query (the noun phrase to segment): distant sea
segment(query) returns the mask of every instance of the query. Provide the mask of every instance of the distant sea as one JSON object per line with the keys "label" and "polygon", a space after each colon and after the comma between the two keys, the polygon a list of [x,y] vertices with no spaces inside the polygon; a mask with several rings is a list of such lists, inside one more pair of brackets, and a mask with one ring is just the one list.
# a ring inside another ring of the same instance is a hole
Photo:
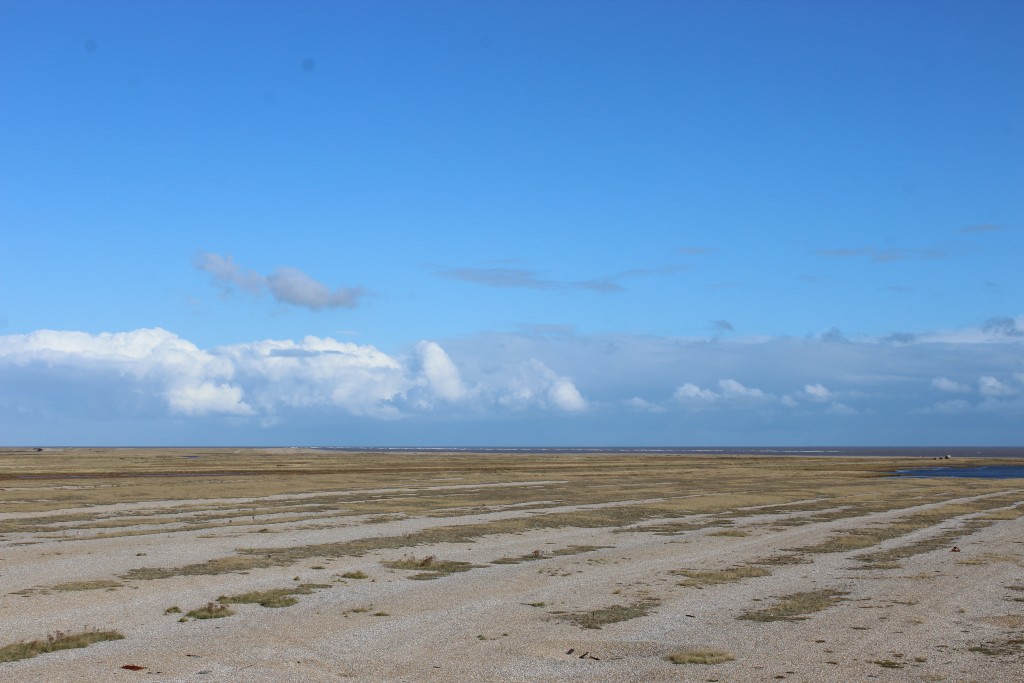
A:
{"label": "distant sea", "polygon": [[947,454],[953,458],[1024,458],[1024,447],[712,447],[610,447],[606,448],[578,447],[395,447],[366,446],[362,447],[321,447],[320,450],[363,452],[368,451],[406,452],[450,452],[519,454],[586,454],[609,453],[617,454],[700,455],[802,456],[815,457],[831,456],[844,457],[903,457],[944,458]]}

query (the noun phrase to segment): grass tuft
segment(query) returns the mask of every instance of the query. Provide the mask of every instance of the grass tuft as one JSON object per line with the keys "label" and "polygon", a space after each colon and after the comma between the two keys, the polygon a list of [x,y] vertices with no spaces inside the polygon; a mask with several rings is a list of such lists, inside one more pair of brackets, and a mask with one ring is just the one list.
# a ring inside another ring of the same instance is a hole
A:
{"label": "grass tuft", "polygon": [[187,616],[197,619],[202,619],[223,618],[235,614],[235,611],[225,605],[210,601],[206,606],[187,612]]}
{"label": "grass tuft", "polygon": [[355,571],[353,572],[348,572],[341,574],[341,578],[350,579],[364,579],[369,578],[367,574],[361,571]]}
{"label": "grass tuft", "polygon": [[433,555],[423,558],[417,558],[411,555],[400,560],[381,563],[386,567],[394,569],[411,570],[419,570],[421,572],[408,577],[415,580],[431,580],[454,573],[464,572],[480,566],[466,562],[445,560],[438,560]]}

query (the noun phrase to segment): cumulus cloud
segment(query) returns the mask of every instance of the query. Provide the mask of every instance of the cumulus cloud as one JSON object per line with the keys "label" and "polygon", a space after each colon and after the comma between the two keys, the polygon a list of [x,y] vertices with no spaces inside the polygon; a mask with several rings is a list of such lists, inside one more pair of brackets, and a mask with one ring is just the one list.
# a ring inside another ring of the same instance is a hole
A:
{"label": "cumulus cloud", "polygon": [[765,398],[765,393],[759,389],[748,387],[733,379],[723,379],[718,381],[722,395],[726,397],[761,398]]}
{"label": "cumulus cloud", "polygon": [[9,400],[3,385],[31,384],[37,400],[65,410],[64,396],[79,390],[115,396],[112,408],[119,402],[154,404],[166,414],[187,417],[222,416],[266,418],[309,411],[337,411],[348,415],[386,419],[400,418],[436,409],[480,411],[493,410],[583,412],[590,406],[572,379],[534,358],[468,384],[457,366],[442,346],[434,341],[420,341],[406,360],[393,357],[373,347],[312,336],[298,340],[264,340],[204,349],[166,330],[157,328],[94,335],[82,332],[43,330],[24,335],[0,336],[0,408]]}
{"label": "cumulus cloud", "polygon": [[459,401],[467,397],[469,393],[462,379],[459,371],[449,356],[439,344],[429,341],[420,341],[415,348],[419,356],[422,368],[422,373],[427,385],[437,397],[446,401]]}
{"label": "cumulus cloud", "polygon": [[685,383],[676,389],[673,396],[677,401],[706,403],[742,399],[761,399],[770,398],[766,393],[759,389],[746,386],[734,379],[719,379],[717,392],[710,389],[704,389],[694,383]]}
{"label": "cumulus cloud", "polygon": [[213,283],[227,293],[236,288],[254,295],[260,295],[267,292],[280,303],[302,307],[315,311],[340,308],[355,308],[366,291],[361,288],[340,288],[333,290],[300,270],[289,267],[278,268],[269,275],[264,276],[252,270],[242,269],[231,257],[200,251],[193,259],[193,265],[198,269],[211,275]]}
{"label": "cumulus cloud", "polygon": [[43,379],[67,377],[87,382],[118,383],[133,387],[148,387],[163,397],[172,412],[187,415],[215,414],[252,415],[252,406],[243,400],[242,390],[230,383],[236,373],[233,364],[163,329],[155,328],[120,333],[91,335],[83,332],[40,330],[28,334],[0,337],[0,369],[32,371]]}
{"label": "cumulus cloud", "polygon": [[541,361],[532,358],[520,364],[508,377],[500,378],[496,383],[493,379],[484,385],[483,390],[496,396],[497,402],[501,405],[513,409],[520,410],[536,405],[553,408],[563,411],[572,412],[586,411],[588,404],[571,379],[557,374]]}
{"label": "cumulus cloud", "polygon": [[685,383],[676,389],[673,396],[676,400],[687,401],[713,402],[720,397],[717,393],[708,389],[703,389],[697,385],[692,383]]}
{"label": "cumulus cloud", "polygon": [[832,394],[825,386],[819,383],[814,384],[808,384],[804,386],[803,394],[810,400],[821,402],[829,400]]}
{"label": "cumulus cloud", "polygon": [[937,390],[949,393],[970,393],[973,389],[968,385],[960,383],[943,376],[932,379],[931,386]]}
{"label": "cumulus cloud", "polygon": [[[0,436],[47,433],[48,427],[79,419],[91,429],[118,414],[128,420],[162,420],[176,430],[185,424],[272,426],[260,433],[303,440],[308,424],[319,429],[319,441],[362,438],[380,443],[424,443],[418,435],[431,434],[441,443],[545,441],[556,432],[565,443],[603,440],[620,443],[859,443],[918,444],[929,442],[993,444],[1015,442],[1024,413],[1024,339],[978,325],[967,329],[916,332],[901,343],[859,336],[838,345],[820,337],[693,338],[524,332],[492,333],[421,342],[394,356],[371,346],[322,337],[261,340],[206,349],[161,328],[108,334],[46,331],[0,337]],[[534,431],[534,423],[564,431]],[[428,431],[412,431],[427,421]]]}
{"label": "cumulus cloud", "polygon": [[1016,394],[1016,390],[1012,387],[991,376],[981,376],[978,381],[978,387],[979,393],[983,396],[991,398],[995,398],[1012,396]]}

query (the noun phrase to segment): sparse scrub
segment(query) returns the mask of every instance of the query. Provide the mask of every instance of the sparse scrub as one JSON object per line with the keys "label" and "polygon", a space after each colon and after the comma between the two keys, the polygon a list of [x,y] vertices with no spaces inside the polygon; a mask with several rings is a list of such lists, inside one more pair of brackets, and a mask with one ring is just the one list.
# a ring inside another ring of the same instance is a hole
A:
{"label": "sparse scrub", "polygon": [[718,664],[734,660],[736,658],[732,654],[724,650],[712,649],[699,649],[695,650],[686,650],[674,652],[668,655],[666,659],[676,664],[698,664],[707,665]]}
{"label": "sparse scrub", "polygon": [[122,634],[113,630],[90,630],[72,634],[59,631],[48,635],[45,640],[38,640],[15,643],[0,648],[0,662],[11,662],[35,657],[42,654],[68,649],[83,648],[98,642],[120,640],[124,638]]}
{"label": "sparse scrub", "polygon": [[353,571],[340,574],[341,578],[359,580],[368,578],[368,575],[362,571]]}
{"label": "sparse scrub", "polygon": [[206,606],[187,612],[187,617],[203,620],[205,619],[222,618],[234,615],[235,611],[225,605],[210,601]]}
{"label": "sparse scrub", "polygon": [[771,571],[757,566],[741,566],[723,570],[713,571],[678,570],[672,573],[688,577],[687,579],[678,583],[678,585],[691,587],[713,585],[733,582],[748,578],[760,577],[770,575]]}
{"label": "sparse scrub", "polygon": [[555,614],[558,618],[572,622],[585,629],[599,629],[606,625],[646,616],[652,609],[660,604],[660,600],[646,599],[627,605],[615,605],[590,611]]}
{"label": "sparse scrub", "polygon": [[124,586],[119,581],[105,580],[91,581],[71,582],[58,584],[51,587],[52,590],[59,591],[82,591],[108,589],[112,589]]}
{"label": "sparse scrub", "polygon": [[556,557],[576,555],[610,547],[610,546],[573,545],[564,548],[546,552],[539,550],[535,550],[530,553],[516,557],[503,557],[491,562],[491,564],[518,564],[524,562],[533,561]]}
{"label": "sparse scrub", "polygon": [[256,604],[269,608],[281,608],[291,606],[297,603],[296,595],[308,595],[318,589],[329,588],[330,584],[302,584],[297,587],[273,589],[262,591],[256,591],[230,596],[219,596],[218,601],[224,604]]}
{"label": "sparse scrub", "polygon": [[754,561],[753,564],[769,566],[780,566],[811,563],[812,561],[801,555],[792,553],[788,554],[778,555]]}
{"label": "sparse scrub", "polygon": [[847,592],[831,590],[816,591],[796,593],[780,598],[776,604],[764,609],[745,612],[738,619],[767,622],[770,621],[792,621],[806,619],[804,615],[824,610],[842,601]]}
{"label": "sparse scrub", "polygon": [[445,560],[438,560],[433,555],[422,558],[411,556],[399,560],[382,563],[388,568],[406,570],[417,570],[421,572],[408,577],[415,580],[431,580],[454,573],[464,572],[480,566],[466,562]]}

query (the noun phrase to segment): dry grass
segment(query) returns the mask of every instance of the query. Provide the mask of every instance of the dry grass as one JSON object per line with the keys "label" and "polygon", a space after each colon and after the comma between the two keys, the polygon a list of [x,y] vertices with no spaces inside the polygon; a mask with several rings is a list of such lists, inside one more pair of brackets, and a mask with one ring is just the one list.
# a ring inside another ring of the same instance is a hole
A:
{"label": "dry grass", "polygon": [[60,650],[82,648],[98,642],[120,640],[124,638],[122,634],[113,630],[90,630],[77,633],[70,633],[58,632],[48,635],[46,639],[15,643],[0,648],[0,662],[11,662],[35,657],[39,655]]}
{"label": "dry grass", "polygon": [[291,606],[299,601],[293,596],[312,594],[315,590],[330,587],[326,584],[302,584],[297,587],[284,588],[250,592],[231,596],[219,596],[218,601],[224,604],[256,604],[269,608],[281,608]]}
{"label": "dry grass", "polygon": [[234,615],[235,611],[224,605],[212,601],[203,607],[192,610],[186,613],[187,617],[203,620],[205,619],[222,618]]}
{"label": "dry grass", "polygon": [[49,588],[55,591],[82,591],[108,589],[114,589],[125,585],[117,581],[107,580],[96,580],[94,581],[68,582],[54,585]]}
{"label": "dry grass", "polygon": [[351,572],[346,572],[340,575],[341,578],[348,579],[359,580],[368,578],[368,575],[362,571],[349,571]]}
{"label": "dry grass", "polygon": [[738,619],[766,622],[773,621],[792,621],[805,619],[805,615],[824,610],[842,601],[847,592],[831,590],[821,590],[823,591],[801,592],[785,596],[779,599],[776,604],[764,609],[745,612]]}
{"label": "dry grass", "polygon": [[758,566],[741,566],[727,569],[714,571],[678,570],[671,573],[688,577],[687,579],[678,583],[677,585],[695,587],[713,585],[735,582],[747,578],[752,578],[770,575],[770,571]]}
{"label": "dry grass", "polygon": [[606,625],[634,619],[645,616],[655,607],[660,604],[660,600],[646,599],[627,605],[615,605],[590,611],[586,611],[570,613],[553,613],[557,618],[572,622],[585,629],[599,629]]}
{"label": "dry grass", "polygon": [[676,664],[698,664],[707,665],[718,664],[730,661],[734,661],[735,657],[727,651],[715,649],[699,649],[695,650],[686,650],[674,652],[668,655],[666,659]]}
{"label": "dry grass", "polygon": [[535,550],[530,553],[516,557],[503,557],[491,562],[491,564],[518,564],[524,562],[540,560],[556,557],[576,555],[607,548],[611,546],[572,545],[568,547],[546,552],[539,550]]}
{"label": "dry grass", "polygon": [[811,563],[812,561],[802,555],[794,554],[784,554],[761,559],[754,562],[754,564],[770,566],[780,566]]}
{"label": "dry grass", "polygon": [[420,572],[409,577],[415,580],[433,580],[454,573],[464,572],[474,568],[480,568],[481,566],[465,562],[445,560],[438,560],[433,555],[418,559],[414,556],[409,556],[399,560],[381,563],[388,568],[406,570],[416,570]]}

